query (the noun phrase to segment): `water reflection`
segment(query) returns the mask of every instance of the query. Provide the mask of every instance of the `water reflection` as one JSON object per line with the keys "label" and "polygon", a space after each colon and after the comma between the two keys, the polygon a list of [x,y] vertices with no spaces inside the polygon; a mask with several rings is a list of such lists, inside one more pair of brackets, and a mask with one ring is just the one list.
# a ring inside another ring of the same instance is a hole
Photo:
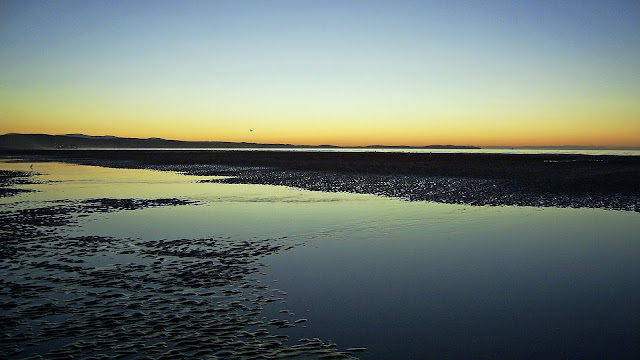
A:
{"label": "water reflection", "polygon": [[[316,249],[299,248],[272,260],[270,270],[283,287],[293,289],[288,297],[293,304],[304,304],[293,311],[308,309],[311,317],[319,320],[308,325],[326,331],[334,327],[333,339],[339,342],[349,340],[371,344],[370,358],[419,358],[425,355],[435,358],[578,358],[627,357],[636,342],[635,328],[640,324],[635,305],[640,299],[640,269],[637,263],[638,245],[633,236],[639,229],[638,215],[598,211],[471,208],[462,217],[451,217],[444,206],[436,205],[422,226],[394,227],[394,216],[378,230],[354,233],[319,242]],[[408,210],[399,217],[420,216],[419,212]]]}
{"label": "water reflection", "polygon": [[[267,266],[260,280],[286,292],[286,302],[273,302],[262,310],[268,320],[285,310],[307,320],[304,325],[281,330],[291,338],[316,337],[333,340],[343,348],[363,346],[369,350],[357,355],[364,359],[415,358],[501,358],[556,359],[573,358],[631,358],[638,354],[640,315],[636,310],[640,299],[640,277],[639,252],[640,214],[592,209],[569,209],[510,207],[478,207],[398,201],[363,195],[317,193],[284,188],[254,185],[199,184],[194,177],[144,170],[124,170],[54,164],[36,164],[36,170],[50,175],[40,177],[48,183],[27,186],[42,192],[23,194],[1,201],[41,201],[68,198],[107,197],[179,197],[205,201],[205,205],[147,209],[90,216],[73,234],[149,240],[201,238],[214,235],[250,239],[283,238],[291,244],[303,245],[262,259]],[[3,164],[4,168],[30,165]]]}

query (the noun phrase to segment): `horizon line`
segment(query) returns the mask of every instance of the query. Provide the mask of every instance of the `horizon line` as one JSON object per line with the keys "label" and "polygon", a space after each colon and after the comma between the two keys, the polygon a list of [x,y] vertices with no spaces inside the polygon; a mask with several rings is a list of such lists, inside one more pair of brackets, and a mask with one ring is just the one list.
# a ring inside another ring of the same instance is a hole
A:
{"label": "horizon line", "polygon": [[147,137],[120,136],[108,134],[102,135],[91,135],[80,133],[63,133],[59,134],[41,133],[23,133],[11,132],[0,135],[0,136],[17,135],[72,136],[82,136],[90,138],[114,138],[125,139],[148,140],[156,140],[195,143],[201,142],[206,143],[228,143],[243,144],[270,145],[275,146],[277,145],[303,147],[325,147],[348,148],[367,148],[376,147],[399,148],[419,148],[436,146],[451,147],[499,148],[554,148],[577,149],[609,149],[614,150],[618,149],[625,150],[640,150],[640,146],[622,146],[571,144],[531,145],[485,145],[463,144],[445,144],[405,145],[372,144],[364,145],[344,145],[322,144],[300,144],[275,142],[271,143],[267,143],[244,141],[216,140],[195,140],[171,139],[151,136]]}

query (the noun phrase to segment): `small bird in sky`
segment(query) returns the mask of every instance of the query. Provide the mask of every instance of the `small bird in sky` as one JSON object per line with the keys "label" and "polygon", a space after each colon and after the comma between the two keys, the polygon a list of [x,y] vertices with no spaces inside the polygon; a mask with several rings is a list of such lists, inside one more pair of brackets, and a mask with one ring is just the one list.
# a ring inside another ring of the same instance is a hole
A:
{"label": "small bird in sky", "polygon": [[253,132],[255,130],[251,129],[250,128],[250,132]]}
{"label": "small bird in sky", "polygon": [[33,164],[31,164],[30,167],[31,170],[33,170]]}

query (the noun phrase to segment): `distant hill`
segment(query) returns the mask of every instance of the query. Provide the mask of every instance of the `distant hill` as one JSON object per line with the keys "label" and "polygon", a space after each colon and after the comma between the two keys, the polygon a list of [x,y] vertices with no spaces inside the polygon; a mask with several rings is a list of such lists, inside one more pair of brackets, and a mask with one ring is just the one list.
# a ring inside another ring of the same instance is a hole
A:
{"label": "distant hill", "polygon": [[[190,141],[170,140],[158,138],[127,138],[112,136],[92,136],[81,134],[53,135],[45,134],[22,134],[11,133],[0,136],[0,149],[27,150],[70,149],[148,149],[159,148],[163,149],[196,148],[218,148],[223,149],[230,148],[341,148],[333,145],[322,145],[318,146],[306,145],[278,144],[265,144],[245,142],[199,141]],[[362,148],[398,148],[403,149],[438,148],[449,149],[453,148],[478,149],[478,147],[446,145],[434,145],[421,147],[372,145]]]}
{"label": "distant hill", "polygon": [[13,134],[0,135],[0,149],[34,150],[59,149],[121,149],[142,148],[146,149],[159,148],[165,148],[169,149],[176,148],[267,148],[298,147],[290,144],[264,144],[241,142],[203,141],[190,141],[170,140],[158,138],[127,138],[112,136],[92,136],[80,134],[54,135],[42,134]]}

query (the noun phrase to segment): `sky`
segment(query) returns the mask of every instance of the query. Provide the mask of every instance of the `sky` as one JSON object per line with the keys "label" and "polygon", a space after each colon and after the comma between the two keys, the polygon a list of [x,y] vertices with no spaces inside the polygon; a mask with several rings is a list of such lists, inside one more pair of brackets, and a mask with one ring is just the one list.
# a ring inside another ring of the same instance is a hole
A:
{"label": "sky", "polygon": [[194,140],[242,141],[272,143],[354,145],[419,145],[442,144],[490,146],[548,145],[640,146],[640,4],[637,0],[605,2],[591,1],[366,1],[362,0],[322,1],[0,1],[0,132],[107,135]]}

